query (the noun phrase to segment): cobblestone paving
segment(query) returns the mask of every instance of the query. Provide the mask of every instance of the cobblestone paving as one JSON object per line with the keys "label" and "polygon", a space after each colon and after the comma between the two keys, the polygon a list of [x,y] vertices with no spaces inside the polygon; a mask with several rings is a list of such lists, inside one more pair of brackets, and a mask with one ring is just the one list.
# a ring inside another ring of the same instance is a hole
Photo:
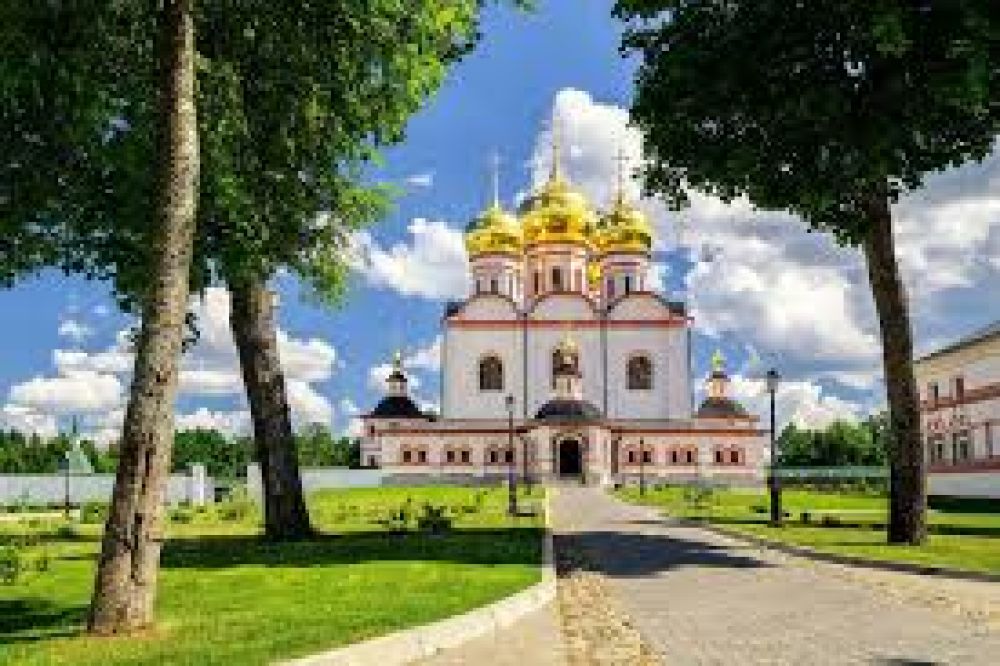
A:
{"label": "cobblestone paving", "polygon": [[[702,530],[664,522],[653,510],[625,505],[592,488],[560,486],[553,503],[559,550],[578,553],[598,575],[628,618],[617,620],[635,628],[671,665],[700,664],[867,664],[898,665],[933,664],[1000,665],[1000,631],[993,624],[1000,595],[997,584],[938,581],[900,574],[873,573],[774,554]],[[572,637],[571,623],[563,628]],[[608,661],[591,663],[638,663]]]}

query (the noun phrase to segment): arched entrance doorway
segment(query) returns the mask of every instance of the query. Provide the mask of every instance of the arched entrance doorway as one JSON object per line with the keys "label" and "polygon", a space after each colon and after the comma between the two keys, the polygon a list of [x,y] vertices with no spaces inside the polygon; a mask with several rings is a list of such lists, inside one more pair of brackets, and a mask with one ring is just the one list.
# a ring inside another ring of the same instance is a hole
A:
{"label": "arched entrance doorway", "polygon": [[580,476],[582,473],[582,449],[580,441],[574,438],[561,439],[558,445],[558,468],[560,476]]}

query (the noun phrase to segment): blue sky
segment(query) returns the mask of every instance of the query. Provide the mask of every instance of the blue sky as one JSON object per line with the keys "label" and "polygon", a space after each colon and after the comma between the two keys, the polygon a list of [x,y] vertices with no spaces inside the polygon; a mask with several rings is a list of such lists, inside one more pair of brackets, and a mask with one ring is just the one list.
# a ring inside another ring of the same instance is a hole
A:
{"label": "blue sky", "polygon": [[[625,127],[635,64],[619,55],[619,27],[610,17],[611,1],[542,0],[535,14],[494,7],[487,11],[482,46],[454,69],[443,88],[412,121],[404,143],[388,152],[375,177],[402,186],[405,192],[389,216],[359,239],[365,260],[358,265],[347,302],[337,310],[317,308],[302,299],[292,278],[279,279],[280,319],[294,405],[301,421],[321,420],[342,431],[378,398],[372,379],[396,348],[404,349],[422,401],[436,402],[437,377],[434,347],[444,300],[459,295],[463,272],[460,230],[488,198],[488,164],[491,151],[500,151],[502,194],[509,206],[541,169],[548,124],[554,113],[568,139],[566,166],[572,178],[600,204],[615,171],[611,156],[621,146],[637,161],[642,151],[636,136]],[[696,370],[700,376],[716,346],[726,352],[734,378],[734,391],[754,408],[762,403],[759,376],[766,365],[777,365],[788,378],[781,405],[784,416],[811,423],[863,413],[880,403],[878,348],[874,314],[863,268],[855,251],[838,249],[822,234],[804,234],[802,224],[788,216],[696,197],[692,210],[676,217],[654,202],[644,203],[661,233],[657,259],[665,291],[689,301],[696,316]],[[0,424],[51,431],[78,414],[93,432],[113,433],[127,385],[127,356],[115,337],[130,323],[117,312],[105,286],[47,273],[0,294],[5,326],[0,327]],[[1000,316],[1000,163],[996,158],[933,178],[926,191],[897,205],[897,240],[913,302],[918,346],[926,350]],[[225,326],[225,299],[219,292],[200,307],[209,330],[206,341],[186,359],[187,374],[178,408],[181,424],[245,428],[245,411]]]}

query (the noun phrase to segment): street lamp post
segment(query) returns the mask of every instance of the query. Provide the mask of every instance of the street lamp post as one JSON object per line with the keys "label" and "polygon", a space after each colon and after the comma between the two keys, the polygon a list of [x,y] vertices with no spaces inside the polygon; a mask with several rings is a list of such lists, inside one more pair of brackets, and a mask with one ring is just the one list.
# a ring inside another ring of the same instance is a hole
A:
{"label": "street lamp post", "polygon": [[505,403],[508,414],[508,445],[507,449],[508,477],[508,513],[512,516],[516,516],[518,512],[517,505],[517,495],[514,454],[513,435],[513,422],[514,400],[513,395],[509,394],[505,398]]}
{"label": "street lamp post", "polygon": [[779,480],[777,472],[778,459],[776,449],[776,418],[775,397],[781,377],[777,371],[772,368],[766,373],[766,384],[770,399],[770,461],[768,481],[770,498],[770,521],[773,526],[780,526],[783,521]]}
{"label": "street lamp post", "polygon": [[646,489],[645,478],[645,454],[644,439],[640,438],[639,443],[639,463],[640,467],[639,484],[639,490],[640,496],[645,496]]}
{"label": "street lamp post", "polygon": [[70,491],[70,465],[69,452],[67,451],[59,462],[59,468],[63,471],[64,477],[64,515],[67,520],[70,518],[70,504],[71,500]]}
{"label": "street lamp post", "polygon": [[531,496],[532,488],[529,467],[529,443],[527,437],[522,436],[522,481],[525,487],[526,494]]}

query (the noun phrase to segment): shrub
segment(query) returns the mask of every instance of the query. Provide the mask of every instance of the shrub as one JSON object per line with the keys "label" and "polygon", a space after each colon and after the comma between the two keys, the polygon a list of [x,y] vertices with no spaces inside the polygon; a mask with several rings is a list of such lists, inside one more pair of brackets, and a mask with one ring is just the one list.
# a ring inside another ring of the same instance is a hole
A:
{"label": "shrub", "polygon": [[110,506],[108,503],[99,501],[87,501],[82,504],[80,508],[80,522],[84,524],[102,524],[106,522],[110,511]]}
{"label": "shrub", "polygon": [[217,505],[216,512],[220,519],[227,521],[237,522],[246,520],[255,512],[256,506],[244,485],[240,485],[233,488],[228,497]]}
{"label": "shrub", "polygon": [[55,531],[54,534],[56,538],[64,540],[74,540],[79,538],[80,534],[76,527],[69,523],[63,523],[58,526]]}
{"label": "shrub", "polygon": [[715,502],[715,491],[711,486],[699,484],[685,487],[683,494],[684,500],[690,508],[703,509],[707,508]]}
{"label": "shrub", "polygon": [[21,550],[16,544],[7,544],[5,545],[0,545],[0,583],[11,585],[16,583],[22,572],[24,564]]}
{"label": "shrub", "polygon": [[407,502],[391,514],[389,518],[382,522],[390,532],[404,532],[410,529],[412,517],[412,512],[410,499],[408,498]]}
{"label": "shrub", "polygon": [[437,507],[425,502],[423,509],[423,513],[417,518],[417,525],[419,529],[431,532],[437,534],[442,533],[451,529],[453,523],[452,518],[446,515],[445,506]]}
{"label": "shrub", "polygon": [[178,507],[170,512],[169,516],[171,522],[179,524],[189,524],[193,522],[194,518],[194,512],[188,508]]}

